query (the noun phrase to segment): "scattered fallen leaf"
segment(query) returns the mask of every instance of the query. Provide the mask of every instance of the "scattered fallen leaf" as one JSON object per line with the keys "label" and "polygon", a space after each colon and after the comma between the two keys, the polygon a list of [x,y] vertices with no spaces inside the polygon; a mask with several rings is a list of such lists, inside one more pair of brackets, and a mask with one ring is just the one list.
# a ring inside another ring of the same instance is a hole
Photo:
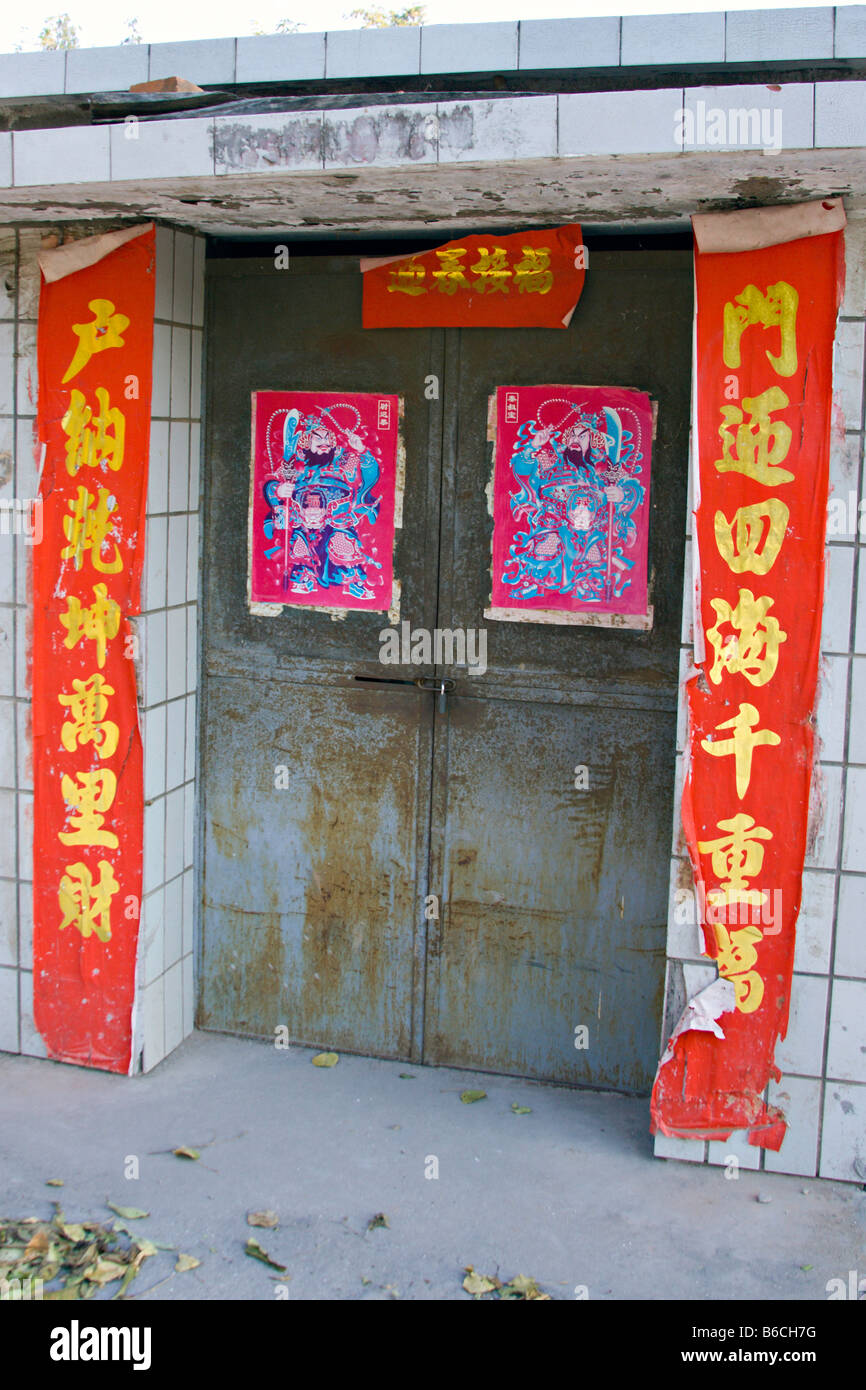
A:
{"label": "scattered fallen leaf", "polygon": [[287,1267],[272,1259],[259,1243],[253,1237],[249,1237],[244,1247],[246,1254],[279,1271],[285,1272]]}
{"label": "scattered fallen leaf", "polygon": [[367,1276],[361,1276],[361,1281],[363,1285],[368,1285],[372,1282]]}
{"label": "scattered fallen leaf", "polygon": [[74,1243],[80,1242],[86,1240],[86,1232],[83,1225],[74,1223],[59,1224],[59,1229],[66,1238]]}
{"label": "scattered fallen leaf", "polygon": [[158,1252],[158,1246],[153,1242],[144,1238],[138,1238],[135,1243],[138,1253],[141,1258],[154,1257]]}
{"label": "scattered fallen leaf", "polygon": [[517,1115],[523,1115],[532,1113],[530,1107],[520,1105],[515,1101],[511,1106],[512,1112]]}
{"label": "scattered fallen leaf", "polygon": [[473,1103],[487,1098],[487,1093],[482,1090],[466,1090],[460,1094],[460,1100],[465,1104]]}
{"label": "scattered fallen leaf", "polygon": [[550,1295],[543,1293],[539,1288],[535,1279],[518,1273],[508,1284],[503,1286],[500,1292],[500,1298],[520,1299],[526,1301],[551,1301]]}
{"label": "scattered fallen leaf", "polygon": [[106,1284],[123,1278],[126,1273],[127,1267],[126,1262],[122,1262],[108,1258],[100,1258],[85,1271],[85,1276],[89,1281],[102,1287]]}
{"label": "scattered fallen leaf", "polygon": [[370,1231],[379,1228],[386,1228],[390,1229],[389,1219],[385,1213],[380,1212],[375,1214],[367,1224],[367,1230]]}
{"label": "scattered fallen leaf", "polygon": [[399,1073],[399,1079],[416,1079],[416,1076],[414,1074],[404,1073]]}
{"label": "scattered fallen leaf", "polygon": [[801,1270],[805,1272],[809,1271],[813,1269],[813,1265],[808,1264],[806,1265],[800,1266]]}
{"label": "scattered fallen leaf", "polygon": [[273,1229],[278,1227],[279,1221],[277,1213],[271,1210],[267,1209],[265,1210],[249,1212],[247,1215],[247,1222],[250,1226]]}
{"label": "scattered fallen leaf", "polygon": [[172,1151],[175,1156],[191,1160],[196,1160],[200,1158],[200,1152],[194,1149],[186,1146],[179,1146]]}
{"label": "scattered fallen leaf", "polygon": [[463,1288],[474,1297],[479,1298],[483,1295],[494,1291],[498,1284],[486,1276],[478,1274],[472,1266],[466,1266],[466,1276],[463,1281]]}
{"label": "scattered fallen leaf", "polygon": [[55,1178],[47,1180],[46,1181],[45,1185],[56,1187],[61,1187],[64,1185],[64,1181],[60,1179]]}
{"label": "scattered fallen leaf", "polygon": [[49,1250],[50,1244],[50,1238],[47,1232],[44,1228],[39,1228],[30,1239],[24,1251],[25,1259],[37,1255],[45,1253]]}
{"label": "scattered fallen leaf", "polygon": [[106,1202],[107,1207],[125,1221],[142,1219],[149,1216],[149,1212],[133,1207],[123,1207],[110,1202]]}
{"label": "scattered fallen leaf", "polygon": [[312,1063],[314,1066],[327,1068],[334,1067],[339,1062],[339,1054],[332,1052],[324,1052],[312,1057]]}
{"label": "scattered fallen leaf", "polygon": [[174,1268],[176,1272],[186,1272],[200,1266],[201,1261],[191,1255],[179,1252],[177,1261]]}

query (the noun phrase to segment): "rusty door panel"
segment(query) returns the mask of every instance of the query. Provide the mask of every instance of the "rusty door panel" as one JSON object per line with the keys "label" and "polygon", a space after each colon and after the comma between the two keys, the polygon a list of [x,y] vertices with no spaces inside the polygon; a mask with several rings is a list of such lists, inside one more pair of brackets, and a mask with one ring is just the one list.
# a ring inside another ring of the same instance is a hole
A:
{"label": "rusty door panel", "polygon": [[[431,943],[426,1060],[579,1084],[640,1092],[650,1085],[656,1062],[665,941],[672,734],[668,713],[627,707],[604,711],[588,706],[452,698],[449,702],[447,803],[445,814],[443,905],[438,939]],[[587,766],[589,787],[575,789],[575,764]],[[575,1026],[588,1026],[589,1047],[575,1049]],[[647,814],[658,803],[662,814]]]}
{"label": "rusty door panel", "polygon": [[[413,972],[413,925],[418,915],[419,878],[427,869],[417,858],[420,769],[423,806],[429,772],[429,700],[412,687],[334,688],[233,678],[218,682],[209,694],[205,757],[208,770],[204,816],[205,884],[203,943],[206,963],[199,1019],[203,1027],[271,1036],[281,1023],[294,1041],[392,1057],[410,1056]],[[286,767],[288,787],[275,790],[275,768]]]}

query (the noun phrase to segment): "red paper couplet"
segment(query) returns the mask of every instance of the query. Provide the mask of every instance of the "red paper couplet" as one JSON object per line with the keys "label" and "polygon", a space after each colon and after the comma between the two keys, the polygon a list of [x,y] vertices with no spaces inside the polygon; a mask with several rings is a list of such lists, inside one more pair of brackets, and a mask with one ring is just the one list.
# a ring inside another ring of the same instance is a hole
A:
{"label": "red paper couplet", "polygon": [[787,1030],[795,937],[806,843],[813,756],[813,725],[822,620],[834,330],[844,277],[842,233],[838,231],[755,250],[696,255],[698,480],[695,534],[699,605],[695,674],[687,684],[689,733],[683,816],[706,952],[716,960],[720,979],[711,999],[698,996],[661,1060],[652,1099],[653,1129],[671,1136],[724,1139],[735,1129],[746,1129],[751,1144],[778,1150],[785,1133],[784,1116],[761,1098],[768,1081],[781,1076],[774,1062],[775,1043]]}
{"label": "red paper couplet", "polygon": [[41,486],[42,538],[33,551],[34,973],[34,1020],[51,1058],[121,1072],[130,1070],[135,976],[142,884],[143,796],[142,747],[138,721],[135,667],[137,642],[128,620],[139,611],[148,466],[152,370],[155,234],[152,227],[95,263],[42,286],[38,323],[39,435],[45,449]]}

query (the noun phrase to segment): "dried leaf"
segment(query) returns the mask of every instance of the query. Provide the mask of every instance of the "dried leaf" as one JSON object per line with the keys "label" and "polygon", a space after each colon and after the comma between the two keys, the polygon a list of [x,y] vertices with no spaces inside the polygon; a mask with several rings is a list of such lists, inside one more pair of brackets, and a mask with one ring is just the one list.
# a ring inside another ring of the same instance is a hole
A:
{"label": "dried leaf", "polygon": [[67,1283],[60,1288],[43,1293],[43,1300],[66,1301],[77,1301],[80,1297],[79,1289],[80,1281],[74,1281]]}
{"label": "dried leaf", "polygon": [[64,1184],[63,1180],[55,1178],[47,1180],[46,1181],[45,1185],[56,1187],[62,1187]]}
{"label": "dried leaf", "polygon": [[253,1227],[257,1227],[273,1229],[278,1228],[279,1220],[277,1213],[269,1209],[250,1212],[247,1215],[247,1224]]}
{"label": "dried leaf", "polygon": [[493,1280],[476,1272],[472,1266],[468,1266],[466,1276],[463,1281],[463,1287],[468,1293],[477,1298],[494,1291],[497,1285]]}
{"label": "dried leaf", "polygon": [[24,1258],[27,1259],[33,1256],[45,1253],[49,1250],[50,1244],[50,1239],[47,1230],[41,1228],[33,1234],[24,1251]]}
{"label": "dried leaf", "polygon": [[85,1279],[102,1287],[106,1284],[123,1278],[127,1269],[126,1263],[106,1258],[100,1258],[85,1271]]}
{"label": "dried leaf", "polygon": [[500,1297],[504,1298],[519,1299],[526,1301],[551,1301],[550,1296],[540,1290],[535,1279],[531,1277],[518,1274],[506,1285],[502,1288]]}
{"label": "dried leaf", "polygon": [[404,1073],[399,1073],[399,1079],[416,1079],[416,1076],[414,1074]]}
{"label": "dried leaf", "polygon": [[114,1212],[125,1221],[142,1219],[148,1217],[151,1213],[134,1207],[125,1207],[117,1205],[111,1202],[107,1202],[106,1204],[110,1210]]}
{"label": "dried leaf", "polygon": [[389,1219],[385,1213],[381,1212],[375,1214],[368,1223],[367,1230],[370,1231],[379,1228],[386,1228],[390,1229]]}
{"label": "dried leaf", "polygon": [[245,1245],[244,1250],[246,1254],[281,1272],[285,1272],[287,1267],[272,1259],[259,1243],[253,1237],[249,1237]]}
{"label": "dried leaf", "polygon": [[172,1151],[174,1155],[183,1158],[190,1160],[196,1160],[200,1158],[200,1152],[194,1149],[186,1146],[179,1146]]}
{"label": "dried leaf", "polygon": [[523,1115],[532,1113],[530,1107],[520,1105],[515,1101],[511,1106],[512,1112],[517,1115]]}
{"label": "dried leaf", "polygon": [[137,1253],[135,1262],[139,1263],[141,1259],[157,1255],[158,1249],[155,1243],[144,1238],[140,1238],[135,1241],[135,1246]]}
{"label": "dried leaf", "polygon": [[179,1252],[177,1261],[174,1268],[176,1272],[186,1272],[200,1266],[201,1261],[191,1255]]}
{"label": "dried leaf", "polygon": [[470,1104],[487,1098],[487,1093],[482,1090],[467,1090],[461,1093],[460,1100],[465,1104]]}
{"label": "dried leaf", "polygon": [[75,1243],[81,1242],[85,1240],[87,1234],[83,1225],[74,1223],[60,1225],[59,1228],[62,1234],[69,1240]]}
{"label": "dried leaf", "polygon": [[336,1066],[339,1060],[339,1055],[334,1052],[323,1052],[313,1057],[312,1062],[313,1066],[329,1068]]}

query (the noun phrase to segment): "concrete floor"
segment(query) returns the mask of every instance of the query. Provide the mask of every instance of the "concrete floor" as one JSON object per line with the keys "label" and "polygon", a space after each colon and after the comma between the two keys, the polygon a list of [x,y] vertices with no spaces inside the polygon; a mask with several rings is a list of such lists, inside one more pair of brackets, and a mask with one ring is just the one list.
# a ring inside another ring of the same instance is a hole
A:
{"label": "concrete floor", "polygon": [[[463,1299],[463,1266],[507,1280],[517,1273],[532,1275],[554,1299],[574,1299],[576,1286],[586,1286],[590,1300],[647,1299],[825,1300],[827,1280],[866,1270],[866,1193],[857,1186],[741,1170],[738,1180],[725,1179],[724,1170],[652,1158],[647,1101],[498,1077],[346,1056],[331,1070],[312,1067],[309,1049],[278,1051],[268,1043],[197,1033],[150,1075],[129,1079],[22,1057],[0,1056],[0,1216],[49,1216],[56,1197],[70,1221],[109,1217],[105,1199],[150,1212],[135,1228],[201,1260],[200,1268],[177,1275],[172,1252],[151,1257],[129,1291],[139,1299],[275,1299],[275,1272],[243,1254],[249,1234],[289,1270],[288,1299]],[[278,1230],[250,1230],[245,1214],[266,1207],[280,1214]],[[484,1088],[489,1099],[467,1106],[458,1099],[465,1088]],[[201,1150],[199,1162],[175,1158],[169,1150],[183,1144]],[[123,1178],[128,1155],[139,1158],[139,1180]],[[377,1212],[387,1213],[390,1228],[366,1230]],[[438,1159],[438,1179],[425,1178],[430,1156]],[[512,1102],[531,1107],[531,1115],[513,1115]],[[65,1180],[62,1190],[43,1185],[54,1177]]]}

